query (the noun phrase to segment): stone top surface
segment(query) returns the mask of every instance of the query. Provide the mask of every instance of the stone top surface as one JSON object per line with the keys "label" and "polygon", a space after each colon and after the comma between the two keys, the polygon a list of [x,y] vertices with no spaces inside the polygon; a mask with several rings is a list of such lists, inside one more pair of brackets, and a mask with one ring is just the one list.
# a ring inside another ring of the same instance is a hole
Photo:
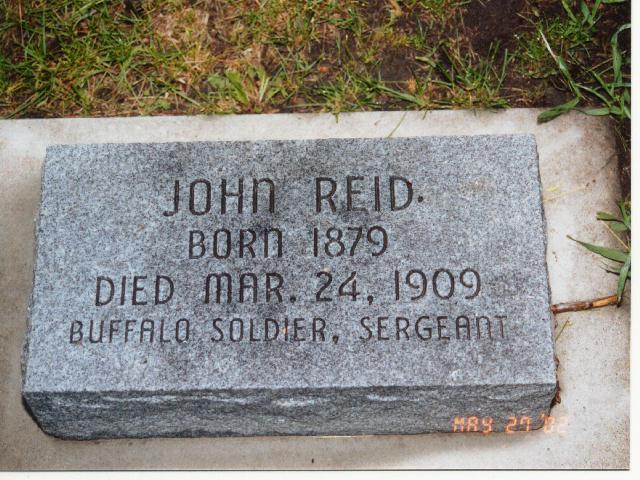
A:
{"label": "stone top surface", "polygon": [[[41,209],[37,229],[37,258],[26,356],[25,391],[158,391],[216,389],[530,384],[555,382],[545,245],[535,138],[527,135],[195,143],[77,145],[48,147],[43,176]],[[236,195],[243,178],[242,212]],[[231,303],[227,302],[226,280],[231,284]]]}

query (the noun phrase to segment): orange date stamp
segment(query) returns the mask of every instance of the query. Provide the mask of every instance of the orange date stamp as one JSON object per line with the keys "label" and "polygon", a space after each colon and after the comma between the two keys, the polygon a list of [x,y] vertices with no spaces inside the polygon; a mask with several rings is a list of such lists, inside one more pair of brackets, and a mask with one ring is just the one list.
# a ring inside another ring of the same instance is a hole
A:
{"label": "orange date stamp", "polygon": [[485,434],[489,434],[494,432],[502,432],[508,434],[512,434],[516,432],[530,432],[538,429],[547,434],[555,433],[564,435],[567,431],[568,419],[567,415],[556,416],[541,414],[538,421],[535,417],[527,416],[509,416],[507,420],[499,423],[489,416],[455,416],[452,422],[452,433],[466,433],[475,432]]}

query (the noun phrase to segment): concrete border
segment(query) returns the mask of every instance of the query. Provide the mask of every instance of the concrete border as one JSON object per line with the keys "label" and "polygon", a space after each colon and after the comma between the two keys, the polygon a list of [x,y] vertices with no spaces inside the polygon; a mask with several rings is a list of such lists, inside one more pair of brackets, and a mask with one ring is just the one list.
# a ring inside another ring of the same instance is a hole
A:
{"label": "concrete border", "polygon": [[562,402],[551,411],[555,422],[548,431],[512,434],[436,434],[403,436],[329,437],[284,437],[64,441],[44,435],[23,408],[20,396],[20,358],[28,300],[32,284],[34,220],[38,208],[41,165],[47,144],[82,143],[325,138],[352,137],[534,133],[538,142],[545,213],[548,227],[548,261],[553,303],[613,294],[616,278],[604,272],[600,260],[566,238],[567,234],[598,243],[614,245],[614,240],[594,218],[597,210],[613,210],[620,193],[614,135],[608,120],[571,113],[541,126],[535,122],[539,110],[513,109],[497,113],[488,111],[380,112],[345,114],[297,114],[193,117],[155,117],[0,121],[0,368],[0,469],[261,468],[629,468],[629,306],[558,316],[557,351]]}

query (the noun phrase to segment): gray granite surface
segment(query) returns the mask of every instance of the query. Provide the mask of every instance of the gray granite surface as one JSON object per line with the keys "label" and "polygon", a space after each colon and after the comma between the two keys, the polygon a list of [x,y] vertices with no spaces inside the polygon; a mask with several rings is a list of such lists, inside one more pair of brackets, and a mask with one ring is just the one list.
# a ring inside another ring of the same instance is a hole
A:
{"label": "gray granite surface", "polygon": [[[437,431],[496,431],[540,427],[555,392],[555,370],[536,145],[533,135],[334,140],[56,146],[48,148],[43,175],[41,212],[38,223],[35,279],[24,357],[23,394],[28,407],[45,432],[64,438],[231,435],[419,433]],[[242,182],[242,212],[238,203],[239,178]]]}

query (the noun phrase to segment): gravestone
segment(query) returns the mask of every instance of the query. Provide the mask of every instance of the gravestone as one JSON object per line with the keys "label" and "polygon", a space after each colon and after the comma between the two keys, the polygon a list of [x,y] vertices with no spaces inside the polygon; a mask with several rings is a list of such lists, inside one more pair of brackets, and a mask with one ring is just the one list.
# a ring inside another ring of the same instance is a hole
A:
{"label": "gravestone", "polygon": [[67,145],[49,147],[44,164],[34,283],[23,362],[23,399],[44,431],[63,438],[86,439],[116,437],[270,435],[338,435],[437,432],[491,432],[535,429],[543,425],[555,392],[556,381],[545,252],[545,235],[535,138],[527,135],[195,143]]}

